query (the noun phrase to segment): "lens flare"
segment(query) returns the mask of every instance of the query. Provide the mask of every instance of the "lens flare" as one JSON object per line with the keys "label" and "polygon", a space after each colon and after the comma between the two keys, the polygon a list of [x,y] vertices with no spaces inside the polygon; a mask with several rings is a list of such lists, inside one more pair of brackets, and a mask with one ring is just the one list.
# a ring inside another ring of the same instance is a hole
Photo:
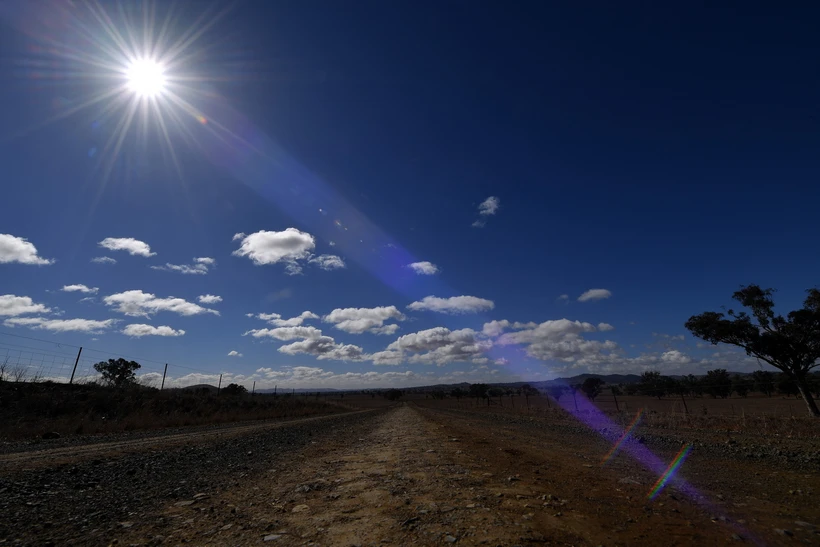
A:
{"label": "lens flare", "polygon": [[640,409],[633,420],[624,431],[622,435],[609,452],[604,457],[601,462],[601,466],[605,465],[614,456],[621,446],[629,437],[640,421],[644,413],[644,409]]}
{"label": "lens flare", "polygon": [[692,444],[688,444],[678,453],[669,466],[654,485],[647,495],[648,499],[653,500],[661,491],[678,470],[692,449]]}

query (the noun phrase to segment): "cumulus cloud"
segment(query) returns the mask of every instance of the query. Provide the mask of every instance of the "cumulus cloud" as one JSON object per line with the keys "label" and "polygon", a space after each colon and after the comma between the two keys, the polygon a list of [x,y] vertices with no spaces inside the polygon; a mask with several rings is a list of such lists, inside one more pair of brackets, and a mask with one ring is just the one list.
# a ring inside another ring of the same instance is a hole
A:
{"label": "cumulus cloud", "polygon": [[177,297],[158,298],[154,294],[146,293],[140,290],[131,290],[104,297],[103,302],[107,305],[126,315],[133,316],[143,316],[147,317],[162,311],[167,311],[187,316],[209,313],[219,315],[217,310],[209,309]]}
{"label": "cumulus cloud", "polygon": [[319,316],[310,311],[305,311],[295,317],[287,319],[283,319],[281,315],[276,313],[245,314],[249,317],[255,317],[267,322],[272,325],[279,327],[289,327],[302,325],[306,320],[313,319],[319,319]]}
{"label": "cumulus cloud", "polygon": [[362,361],[364,354],[362,347],[349,344],[344,344],[336,343],[332,337],[326,336],[318,336],[320,337],[308,338],[280,347],[278,351],[289,355],[304,354],[313,355],[319,360]]}
{"label": "cumulus cloud", "polygon": [[4,321],[4,325],[9,327],[24,326],[34,329],[43,330],[47,330],[53,332],[73,332],[100,333],[113,326],[118,321],[114,319],[102,320],[93,320],[76,318],[74,319],[52,319],[40,317],[22,318],[24,317],[12,317]]}
{"label": "cumulus cloud", "polygon": [[61,291],[66,292],[80,292],[86,294],[96,294],[100,289],[96,287],[89,287],[83,284],[74,284],[72,285],[66,285],[62,287]]}
{"label": "cumulus cloud", "polygon": [[25,314],[42,313],[49,313],[51,310],[42,304],[34,303],[30,297],[7,294],[8,295],[0,295],[0,316],[16,316]]}
{"label": "cumulus cloud", "polygon": [[241,353],[236,351],[236,350],[232,350],[226,355],[234,357],[241,357],[244,355]]}
{"label": "cumulus cloud", "polygon": [[408,263],[408,267],[413,270],[416,274],[423,275],[434,275],[440,272],[438,267],[434,264],[428,261],[422,261],[409,264]]}
{"label": "cumulus cloud", "polygon": [[472,296],[467,296],[463,295],[454,297],[444,298],[433,296],[428,296],[419,301],[411,303],[407,307],[412,310],[416,311],[420,311],[424,310],[450,314],[459,314],[476,313],[493,309],[495,304],[492,301]]}
{"label": "cumulus cloud", "polygon": [[471,225],[474,227],[483,227],[486,223],[486,217],[495,215],[500,207],[500,199],[495,196],[490,196],[480,203],[478,207],[480,218]]}
{"label": "cumulus cloud", "polygon": [[56,261],[52,259],[46,259],[39,256],[36,247],[25,238],[14,236],[10,234],[0,234],[0,263],[18,263],[32,265],[48,265],[52,264]]}
{"label": "cumulus cloud", "polygon": [[99,256],[101,257],[95,257],[90,260],[90,262],[100,264],[116,264],[116,259],[109,257],[103,256]]}
{"label": "cumulus cloud", "polygon": [[602,332],[611,331],[615,329],[615,327],[610,324],[603,322],[598,324],[598,330]]}
{"label": "cumulus cloud", "polygon": [[245,332],[243,336],[250,335],[257,338],[269,337],[284,341],[288,341],[296,339],[318,338],[322,336],[322,331],[312,326],[290,326],[286,327],[279,327],[271,329],[255,329]]}
{"label": "cumulus cloud", "polygon": [[194,258],[192,264],[176,264],[166,263],[165,265],[151,266],[151,269],[177,272],[186,275],[204,275],[208,273],[210,268],[215,266],[216,262],[213,258],[205,257],[201,257],[199,258]]}
{"label": "cumulus cloud", "polygon": [[402,321],[406,317],[394,306],[384,306],[372,308],[339,308],[335,309],[323,318],[323,322],[333,323],[335,328],[352,334],[361,334],[365,332],[376,334],[394,334],[398,328],[398,324],[384,325],[385,321],[391,320]]}
{"label": "cumulus cloud", "polygon": [[612,295],[611,291],[604,289],[591,289],[586,291],[577,298],[578,302],[584,302],[605,299],[610,298]]}
{"label": "cumulus cloud", "polygon": [[313,257],[308,260],[309,264],[314,264],[327,271],[345,268],[346,265],[340,256],[326,254]]}
{"label": "cumulus cloud", "polygon": [[109,237],[99,242],[98,245],[103,248],[113,251],[127,251],[130,255],[148,257],[154,256],[157,254],[153,252],[152,253],[149,245],[142,241],[132,238],[111,238]]}
{"label": "cumulus cloud", "polygon": [[294,228],[288,228],[282,232],[262,231],[247,235],[241,233],[234,235],[233,240],[241,240],[240,248],[233,252],[233,256],[247,257],[256,265],[264,265],[281,263],[285,264],[286,272],[290,275],[301,273],[302,269],[300,262],[309,259],[312,251],[315,247],[315,238],[310,234]]}
{"label": "cumulus cloud", "polygon": [[220,296],[208,294],[200,295],[197,297],[199,302],[203,304],[214,304],[222,302],[224,299]]}
{"label": "cumulus cloud", "polygon": [[398,364],[403,360],[413,363],[444,365],[453,362],[461,362],[468,361],[477,362],[484,357],[484,353],[492,347],[492,341],[479,339],[479,333],[471,329],[462,329],[453,331],[444,327],[437,327],[401,336],[388,346],[384,352],[379,352],[371,357],[375,364]]}
{"label": "cumulus cloud", "polygon": [[545,321],[539,324],[513,324],[513,328],[523,327],[519,330],[505,333],[497,338],[496,345],[523,345],[526,349],[528,355],[541,360],[554,360],[568,363],[585,364],[597,364],[608,357],[619,348],[615,342],[609,341],[602,342],[584,339],[583,333],[596,332],[596,326],[587,322],[571,321],[567,319]]}
{"label": "cumulus cloud", "polygon": [[185,335],[185,330],[175,330],[168,326],[162,326],[156,327],[146,324],[128,324],[122,331],[123,334],[133,337],[154,336],[175,337]]}

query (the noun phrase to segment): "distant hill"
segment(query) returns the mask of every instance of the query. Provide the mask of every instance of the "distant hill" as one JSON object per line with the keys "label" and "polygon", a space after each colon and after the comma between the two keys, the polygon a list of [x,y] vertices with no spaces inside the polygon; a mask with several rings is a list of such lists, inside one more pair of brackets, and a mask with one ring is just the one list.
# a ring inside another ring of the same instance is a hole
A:
{"label": "distant hill", "polygon": [[290,393],[314,393],[319,392],[323,393],[340,391],[340,390],[329,388],[301,389],[282,388],[280,389],[271,389],[257,390],[256,393],[260,393],[264,394],[271,393],[285,394]]}
{"label": "distant hill", "polygon": [[205,389],[207,389],[209,392],[216,393],[218,390],[217,386],[215,386],[208,384],[195,384],[197,385],[187,386],[179,389],[186,390],[199,391]]}

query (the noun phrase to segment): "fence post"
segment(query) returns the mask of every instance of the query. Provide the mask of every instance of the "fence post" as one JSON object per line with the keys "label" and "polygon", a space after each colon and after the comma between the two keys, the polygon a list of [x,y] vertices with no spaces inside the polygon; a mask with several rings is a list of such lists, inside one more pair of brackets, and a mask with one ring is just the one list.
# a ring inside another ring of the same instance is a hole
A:
{"label": "fence post", "polygon": [[611,389],[615,403],[616,407],[616,412],[620,412],[619,405],[617,398],[617,395],[616,395],[614,390]]}
{"label": "fence post", "polygon": [[164,388],[164,385],[166,377],[168,365],[166,362],[165,366],[162,380],[161,384],[160,391]]}
{"label": "fence post", "polygon": [[82,352],[83,347],[80,347],[76,358],[69,384],[73,384],[73,381],[78,363]]}
{"label": "fence post", "polygon": [[681,390],[680,394],[684,407],[686,415],[688,416],[689,414],[687,405],[682,391]]}
{"label": "fence post", "polygon": [[253,382],[252,395],[256,394],[255,393],[255,385],[256,381]]}
{"label": "fence post", "polygon": [[218,386],[217,393],[217,395],[219,395],[221,388],[222,374],[220,374]]}

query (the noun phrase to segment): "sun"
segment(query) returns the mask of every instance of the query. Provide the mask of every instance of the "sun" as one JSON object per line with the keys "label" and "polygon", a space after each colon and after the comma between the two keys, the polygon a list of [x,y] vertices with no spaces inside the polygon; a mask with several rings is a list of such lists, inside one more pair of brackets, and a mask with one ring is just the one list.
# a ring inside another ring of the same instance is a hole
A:
{"label": "sun", "polygon": [[130,63],[125,72],[126,79],[128,88],[139,97],[144,98],[151,98],[156,97],[162,94],[166,88],[166,82],[165,69],[159,62],[149,59],[139,59]]}

